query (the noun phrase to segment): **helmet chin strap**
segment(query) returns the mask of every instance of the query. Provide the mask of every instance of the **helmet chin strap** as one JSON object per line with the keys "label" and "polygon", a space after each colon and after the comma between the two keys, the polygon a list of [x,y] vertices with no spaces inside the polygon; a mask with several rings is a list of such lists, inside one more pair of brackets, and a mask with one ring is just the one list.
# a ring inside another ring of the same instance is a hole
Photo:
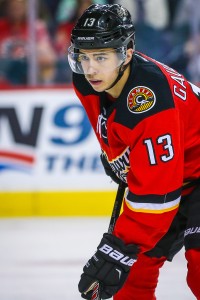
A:
{"label": "helmet chin strap", "polygon": [[105,89],[105,91],[109,90],[116,85],[119,80],[120,80],[123,75],[129,64],[128,62],[124,67],[123,63],[122,63],[119,68],[119,72],[117,77],[114,81],[109,87]]}

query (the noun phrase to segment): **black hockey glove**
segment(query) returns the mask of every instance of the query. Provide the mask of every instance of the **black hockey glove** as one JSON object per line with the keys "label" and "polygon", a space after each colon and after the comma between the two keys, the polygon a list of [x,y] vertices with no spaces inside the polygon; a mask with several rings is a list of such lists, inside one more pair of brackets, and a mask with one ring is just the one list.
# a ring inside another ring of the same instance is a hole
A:
{"label": "black hockey glove", "polygon": [[123,241],[115,236],[111,234],[105,233],[98,247],[97,246],[97,251],[92,257],[86,264],[83,269],[83,273],[80,280],[78,287],[82,297],[86,299],[91,299],[92,295],[92,290],[89,289],[93,283],[97,281],[100,283],[100,295],[102,299],[107,299],[112,297],[117,291],[121,289],[126,280],[129,273],[131,267],[137,259],[137,254],[139,251],[139,247],[133,244],[125,245]]}
{"label": "black hockey glove", "polygon": [[118,184],[122,181],[117,177],[117,176],[112,169],[105,156],[103,153],[101,153],[100,158],[104,168],[106,175],[110,176],[113,181]]}

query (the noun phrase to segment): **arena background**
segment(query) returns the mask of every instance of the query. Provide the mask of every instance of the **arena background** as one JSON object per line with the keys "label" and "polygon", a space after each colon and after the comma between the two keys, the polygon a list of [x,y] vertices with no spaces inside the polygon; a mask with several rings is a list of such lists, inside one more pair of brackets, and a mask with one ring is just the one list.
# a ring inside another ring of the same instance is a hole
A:
{"label": "arena background", "polygon": [[[67,59],[67,48],[70,44],[70,32],[78,17],[91,3],[116,3],[123,4],[131,12],[136,31],[136,50],[142,52],[175,68],[185,75],[187,79],[196,84],[200,81],[200,5],[198,0],[150,0],[146,1],[102,0],[90,0],[86,1],[78,0],[20,0],[0,0],[0,29],[2,33],[0,39],[0,192],[0,216],[54,216],[109,215],[112,208],[112,204],[116,189],[116,185],[105,175],[99,159],[100,149],[85,113],[73,91],[71,84],[71,72]],[[15,36],[15,32],[22,22],[22,32]]]}
{"label": "arena background", "polygon": [[[71,73],[67,60],[67,41],[69,47],[70,37],[60,46],[60,39],[63,28],[69,31],[84,7],[94,3],[120,3],[127,7],[132,13],[136,30],[136,49],[170,66],[186,76],[188,80],[199,85],[200,77],[200,0],[194,0],[40,0],[0,0],[0,208],[0,299],[5,300],[76,300],[80,299],[77,287],[83,265],[94,252],[103,234],[107,229],[117,187],[104,173],[99,157],[100,149],[85,113],[71,86]],[[175,258],[173,263],[166,263],[161,273],[157,291],[157,299],[168,300],[190,300],[195,299],[186,284],[186,262],[183,249]],[[26,35],[25,42],[8,35],[3,30],[8,14],[16,17],[19,11],[16,7],[6,11],[7,5],[25,5]],[[42,28],[39,41],[37,39],[38,20]],[[45,60],[48,56],[49,62]]]}

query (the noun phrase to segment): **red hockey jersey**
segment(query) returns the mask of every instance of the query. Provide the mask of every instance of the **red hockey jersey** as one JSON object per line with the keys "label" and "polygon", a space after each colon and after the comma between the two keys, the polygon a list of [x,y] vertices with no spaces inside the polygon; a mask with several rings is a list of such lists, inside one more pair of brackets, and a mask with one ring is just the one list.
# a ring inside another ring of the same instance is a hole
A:
{"label": "red hockey jersey", "polygon": [[116,224],[114,234],[121,238],[127,243],[139,244],[142,251],[151,250],[154,246],[167,231],[177,211],[181,197],[181,190],[184,183],[200,177],[200,88],[189,82],[180,74],[171,68],[135,51],[133,58],[129,77],[120,95],[116,101],[109,101],[106,92],[99,93],[95,92],[86,80],[84,75],[73,74],[73,81],[75,91],[85,109],[101,147],[112,169],[120,179],[127,182],[128,186],[125,196],[124,209]]}

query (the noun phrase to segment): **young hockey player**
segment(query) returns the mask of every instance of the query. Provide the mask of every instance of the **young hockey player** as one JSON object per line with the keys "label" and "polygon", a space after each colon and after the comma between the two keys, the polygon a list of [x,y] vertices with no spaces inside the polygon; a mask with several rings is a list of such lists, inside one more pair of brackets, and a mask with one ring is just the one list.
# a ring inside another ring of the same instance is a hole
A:
{"label": "young hockey player", "polygon": [[120,5],[116,4],[110,5],[91,5],[79,19],[72,32],[71,39],[71,45],[68,51],[68,58],[73,74],[74,89],[86,111],[102,150],[101,158],[107,175],[118,183],[123,180],[127,185],[124,200],[123,212],[118,218],[113,234],[104,234],[95,254],[84,267],[79,284],[79,289],[83,298],[90,299],[92,294],[91,287],[94,282],[100,282],[102,300],[114,296],[114,300],[151,300],[156,299],[155,292],[160,269],[166,260],[172,261],[173,256],[185,245],[185,256],[188,264],[187,283],[196,298],[200,300],[200,153],[200,88],[189,82],[178,72],[163,64],[135,50],[135,32],[130,13]]}

